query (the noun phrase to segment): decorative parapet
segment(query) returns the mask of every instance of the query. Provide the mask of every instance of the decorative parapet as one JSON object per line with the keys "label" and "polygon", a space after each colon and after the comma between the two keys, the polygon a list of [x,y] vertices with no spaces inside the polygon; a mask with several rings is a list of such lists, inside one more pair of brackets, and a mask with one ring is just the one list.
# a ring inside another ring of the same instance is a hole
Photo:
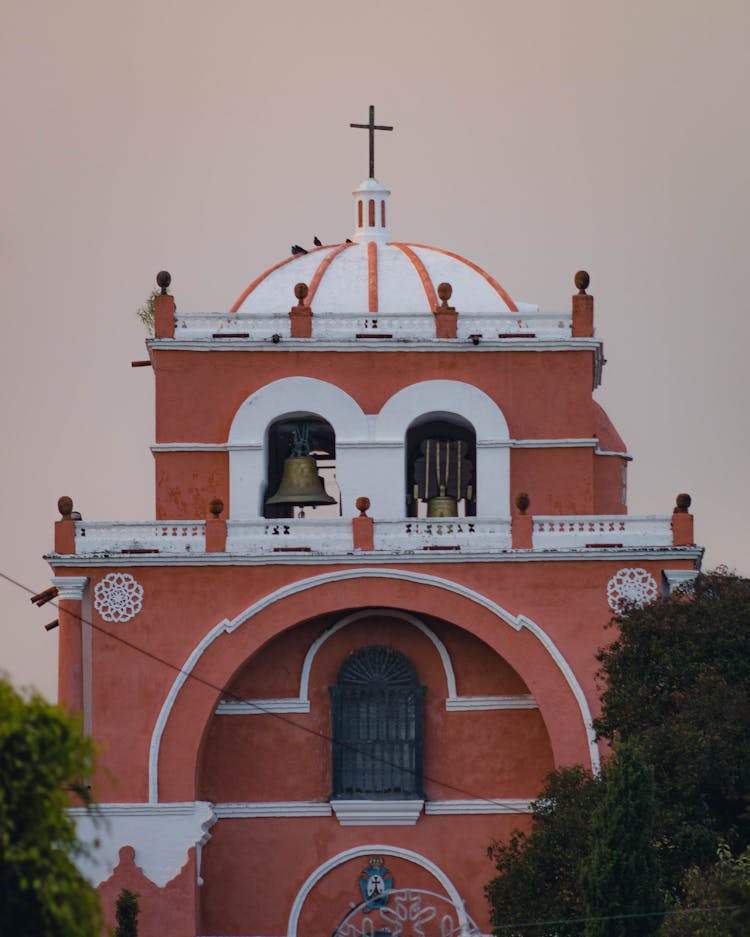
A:
{"label": "decorative parapet", "polygon": [[507,550],[511,548],[511,534],[510,519],[483,520],[471,518],[420,519],[385,521],[374,520],[374,549],[392,552],[411,552],[421,550],[465,550],[487,552]]}
{"label": "decorative parapet", "polygon": [[201,521],[121,522],[99,522],[77,521],[75,527],[75,537],[76,553],[170,553],[204,553],[206,548],[205,523]]}
{"label": "decorative parapet", "polygon": [[351,521],[347,519],[318,520],[306,519],[290,519],[247,521],[227,521],[227,552],[242,554],[304,552],[345,553],[353,550]]}
{"label": "decorative parapet", "polygon": [[670,516],[597,515],[593,516],[533,516],[533,549],[567,549],[593,547],[648,547],[671,546],[673,542]]}
{"label": "decorative parapet", "polygon": [[[512,522],[516,525],[526,520],[531,528],[531,542],[512,537],[511,518],[411,518],[392,520],[358,518],[354,521],[371,521],[373,538],[371,552],[378,553],[424,555],[431,551],[460,554],[495,554],[520,549],[533,552],[616,548],[647,549],[684,546],[672,535],[673,516],[585,515],[559,516],[517,515]],[[347,518],[319,519],[315,518],[238,520],[226,520],[226,542],[224,550],[206,543],[207,524],[220,523],[215,518],[204,521],[116,522],[75,521],[75,553],[80,556],[153,554],[170,556],[203,555],[210,551],[239,556],[257,556],[295,554],[345,555],[356,552],[352,520]]]}
{"label": "decorative parapet", "polygon": [[[435,325],[433,317],[423,314],[377,314],[365,316],[360,314],[328,313],[312,319],[312,338],[324,340],[347,340],[366,337],[427,340],[435,338]],[[292,337],[289,313],[268,315],[250,314],[202,313],[198,314],[178,314],[175,319],[174,338],[183,340],[237,338],[262,341],[267,341],[275,336],[286,338]],[[571,313],[545,313],[536,312],[486,315],[463,313],[458,317],[457,338],[466,341],[477,335],[485,341],[493,341],[499,338],[534,338],[546,340],[569,340],[572,334]]]}

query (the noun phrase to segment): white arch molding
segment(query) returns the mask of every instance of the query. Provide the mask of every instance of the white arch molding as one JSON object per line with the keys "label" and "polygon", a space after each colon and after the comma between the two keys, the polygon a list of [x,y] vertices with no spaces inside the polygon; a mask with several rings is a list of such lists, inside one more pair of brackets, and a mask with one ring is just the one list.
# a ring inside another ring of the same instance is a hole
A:
{"label": "white arch molding", "polygon": [[[368,434],[367,417],[353,398],[335,384],[308,377],[294,376],[281,379],[266,385],[248,397],[238,408],[231,425],[228,438],[229,450],[230,517],[235,520],[259,519],[262,515],[262,502],[266,481],[265,435],[269,425],[286,414],[297,412],[315,413],[330,423],[334,430],[337,447],[348,442],[366,439]],[[347,459],[339,456],[337,460],[337,480],[343,493],[345,489],[353,491],[355,481]],[[349,494],[344,509],[347,516],[354,515],[354,502],[360,493]]]}
{"label": "white arch molding", "polygon": [[230,634],[269,606],[288,597],[327,584],[351,580],[376,578],[398,580],[435,587],[460,596],[484,608],[516,631],[526,628],[539,641],[566,681],[577,703],[588,741],[592,770],[599,771],[600,759],[590,709],[583,690],[567,660],[543,628],[524,615],[515,616],[497,603],[468,587],[441,577],[409,570],[369,567],[364,567],[325,573],[294,582],[278,589],[252,604],[232,620],[224,619],[216,624],[193,649],[175,679],[163,703],[153,729],[149,751],[149,803],[158,803],[158,768],[161,740],[177,696],[203,654],[212,643],[224,633]]}
{"label": "white arch molding", "polygon": [[509,491],[510,441],[507,422],[498,405],[483,391],[466,382],[446,380],[421,381],[404,388],[392,395],[377,415],[366,415],[354,398],[331,382],[296,375],[271,382],[250,395],[237,409],[228,435],[230,510],[232,520],[253,520],[262,517],[262,500],[266,475],[265,436],[268,426],[278,418],[293,412],[312,412],[327,420],[335,431],[337,452],[336,475],[341,492],[344,517],[356,516],[355,499],[363,494],[371,499],[373,516],[384,519],[398,519],[404,517],[404,449],[407,428],[419,417],[436,412],[455,414],[473,425],[477,446],[477,516],[488,518],[509,517],[510,511]]}
{"label": "white arch molding", "polygon": [[[383,406],[375,421],[375,436],[380,443],[401,441],[401,448],[398,453],[398,460],[391,460],[389,475],[383,475],[383,482],[400,495],[399,517],[403,512],[403,497],[404,447],[407,429],[421,416],[437,412],[459,415],[473,426],[476,437],[476,517],[491,518],[507,517],[510,513],[510,440],[507,422],[499,406],[482,390],[466,382],[449,380],[431,380],[412,384],[395,393]],[[376,501],[371,498],[374,516],[382,516]]]}
{"label": "white arch molding", "polygon": [[440,884],[456,908],[460,921],[465,915],[464,904],[455,886],[447,875],[434,863],[421,854],[402,847],[379,844],[371,844],[351,848],[340,853],[327,860],[311,873],[297,894],[291,909],[286,937],[296,937],[299,920],[305,900],[318,882],[333,869],[351,859],[378,854],[396,857],[412,862],[430,872]]}
{"label": "white arch molding", "polygon": [[278,712],[306,713],[310,711],[309,684],[310,674],[315,657],[324,643],[340,630],[357,621],[375,615],[396,619],[414,627],[424,634],[437,651],[444,671],[446,684],[446,710],[453,711],[521,708],[525,709],[538,708],[535,699],[529,695],[499,696],[459,696],[457,692],[455,673],[448,649],[434,631],[415,615],[393,608],[372,606],[349,614],[328,628],[310,644],[305,656],[301,670],[298,697],[281,699],[252,699],[237,701],[221,701],[216,711],[223,714],[233,713],[258,714]]}

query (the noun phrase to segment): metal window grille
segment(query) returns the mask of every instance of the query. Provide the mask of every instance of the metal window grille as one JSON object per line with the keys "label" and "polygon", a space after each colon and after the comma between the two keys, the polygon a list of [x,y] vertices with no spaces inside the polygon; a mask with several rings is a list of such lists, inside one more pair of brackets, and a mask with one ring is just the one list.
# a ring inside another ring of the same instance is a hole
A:
{"label": "metal window grille", "polygon": [[383,798],[406,799],[423,797],[423,699],[426,688],[419,685],[413,666],[404,655],[387,646],[370,646],[352,653],[339,671],[336,685],[330,688],[333,706],[333,798]]}

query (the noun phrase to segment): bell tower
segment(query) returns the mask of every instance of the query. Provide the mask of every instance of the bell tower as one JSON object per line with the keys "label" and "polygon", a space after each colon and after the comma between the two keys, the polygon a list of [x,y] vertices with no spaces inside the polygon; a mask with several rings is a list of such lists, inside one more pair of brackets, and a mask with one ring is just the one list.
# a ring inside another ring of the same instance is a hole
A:
{"label": "bell tower", "polygon": [[[662,515],[634,516],[627,512],[627,447],[594,397],[605,364],[587,274],[579,271],[569,309],[550,313],[518,300],[490,273],[453,250],[392,238],[388,191],[374,176],[374,133],[380,129],[370,108],[370,156],[369,176],[355,191],[356,230],[351,241],[300,248],[255,274],[229,311],[192,314],[167,273],[160,273],[153,335],[146,342],[155,380],[155,520],[81,520],[70,498],[61,498],[51,563],[60,597],[60,701],[89,725],[102,751],[93,789],[107,823],[86,873],[99,886],[111,924],[115,898],[123,887],[140,894],[142,937],[301,937],[308,934],[386,933],[413,912],[413,895],[461,934],[488,933],[490,926],[483,888],[493,873],[486,847],[528,824],[530,805],[551,769],[576,763],[595,770],[602,759],[592,726],[598,704],[595,655],[612,614],[626,601],[648,602],[694,575],[701,559],[686,494]],[[94,838],[81,816],[82,837]]]}

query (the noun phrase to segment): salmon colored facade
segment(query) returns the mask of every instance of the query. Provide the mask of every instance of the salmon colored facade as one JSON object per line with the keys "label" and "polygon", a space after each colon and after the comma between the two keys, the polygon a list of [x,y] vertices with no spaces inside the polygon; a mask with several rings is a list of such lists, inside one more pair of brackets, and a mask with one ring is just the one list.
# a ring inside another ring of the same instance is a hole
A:
{"label": "salmon colored facade", "polygon": [[[51,562],[60,605],[60,699],[79,713],[102,749],[94,789],[107,822],[95,860],[84,868],[100,888],[110,920],[117,893],[126,887],[139,893],[143,937],[301,937],[408,932],[415,908],[443,902],[464,932],[490,930],[483,888],[493,873],[487,846],[529,823],[529,807],[551,769],[576,762],[597,769],[601,755],[590,724],[597,710],[596,651],[609,637],[605,629],[619,602],[651,600],[694,575],[700,560],[685,499],[674,514],[634,518],[626,512],[626,447],[593,396],[604,363],[586,277],[579,273],[571,310],[553,315],[513,300],[493,278],[455,253],[389,240],[389,191],[370,178],[354,191],[357,226],[351,242],[302,251],[253,280],[229,313],[195,316],[179,313],[162,274],[149,352],[155,378],[155,520],[135,523],[80,521],[63,498]],[[332,504],[324,508],[267,505],[287,467],[287,436],[306,433]],[[437,516],[430,471],[444,496],[455,486],[454,506]]]}

